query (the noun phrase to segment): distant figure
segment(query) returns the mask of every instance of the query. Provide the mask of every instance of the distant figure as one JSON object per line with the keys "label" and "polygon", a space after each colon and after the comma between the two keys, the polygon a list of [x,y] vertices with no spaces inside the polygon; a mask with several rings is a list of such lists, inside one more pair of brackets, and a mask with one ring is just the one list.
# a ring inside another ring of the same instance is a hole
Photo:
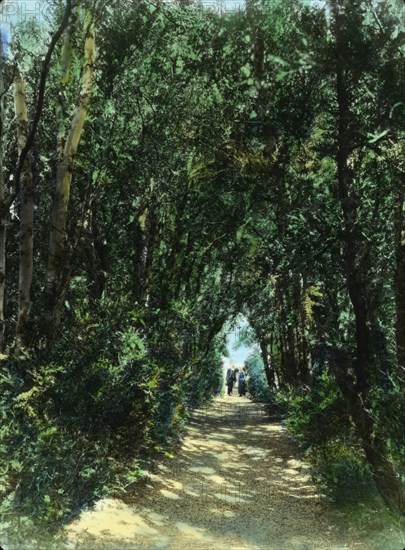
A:
{"label": "distant figure", "polygon": [[238,389],[239,397],[247,395],[246,394],[246,385],[245,374],[245,370],[242,366],[242,368],[239,373],[238,382]]}
{"label": "distant figure", "polygon": [[232,366],[229,366],[226,376],[226,385],[228,389],[228,395],[232,395],[233,388],[235,380],[236,375],[234,370]]}

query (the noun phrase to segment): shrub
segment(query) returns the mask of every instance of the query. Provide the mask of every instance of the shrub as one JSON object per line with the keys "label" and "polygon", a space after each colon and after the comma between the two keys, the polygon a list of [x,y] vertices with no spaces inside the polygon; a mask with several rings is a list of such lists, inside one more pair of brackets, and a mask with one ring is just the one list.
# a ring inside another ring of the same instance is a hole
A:
{"label": "shrub", "polygon": [[375,494],[375,489],[370,471],[362,450],[354,439],[350,438],[346,440],[342,438],[336,438],[318,445],[307,448],[307,456],[313,466],[313,476],[322,489],[325,495],[337,502],[341,502],[356,501]]}
{"label": "shrub", "polygon": [[311,389],[307,388],[302,389],[299,393],[291,396],[288,409],[288,418],[286,424],[290,432],[299,442],[304,447],[323,444],[340,436],[345,437],[352,432],[352,429],[344,400],[334,378],[324,372],[316,380]]}

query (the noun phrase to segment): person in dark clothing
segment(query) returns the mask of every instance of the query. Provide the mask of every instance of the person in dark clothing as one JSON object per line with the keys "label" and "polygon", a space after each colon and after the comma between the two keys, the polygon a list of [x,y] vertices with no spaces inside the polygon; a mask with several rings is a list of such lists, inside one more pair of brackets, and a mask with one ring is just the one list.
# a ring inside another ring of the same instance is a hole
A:
{"label": "person in dark clothing", "polygon": [[232,392],[235,380],[236,375],[234,370],[232,366],[230,366],[227,371],[226,378],[226,385],[228,389],[228,395],[232,395]]}
{"label": "person in dark clothing", "polygon": [[246,385],[245,374],[245,370],[246,369],[242,368],[239,373],[238,382],[238,392],[240,397],[246,395]]}

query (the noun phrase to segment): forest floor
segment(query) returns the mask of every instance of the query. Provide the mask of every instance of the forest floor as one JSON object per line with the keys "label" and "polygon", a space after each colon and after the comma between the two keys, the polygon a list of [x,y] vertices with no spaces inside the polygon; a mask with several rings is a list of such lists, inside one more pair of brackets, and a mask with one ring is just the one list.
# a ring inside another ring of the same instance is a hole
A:
{"label": "forest floor", "polygon": [[298,450],[279,422],[269,420],[261,407],[245,398],[238,397],[234,390],[233,396],[217,399],[209,409],[197,411],[191,419],[180,449],[174,458],[168,458],[157,466],[145,483],[138,485],[123,500],[107,498],[100,501],[67,527],[68,542],[63,548],[86,550],[168,549],[173,550],[317,550],[402,550],[404,544],[399,531],[388,525],[375,531],[372,517],[362,515],[359,521],[350,521],[322,496],[311,478],[309,465],[302,459]]}

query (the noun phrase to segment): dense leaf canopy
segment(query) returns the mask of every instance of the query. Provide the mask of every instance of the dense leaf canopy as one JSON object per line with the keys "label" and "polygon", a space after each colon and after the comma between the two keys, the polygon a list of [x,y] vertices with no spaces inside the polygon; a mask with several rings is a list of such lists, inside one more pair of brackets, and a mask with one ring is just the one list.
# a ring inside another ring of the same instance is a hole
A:
{"label": "dense leaf canopy", "polygon": [[[169,448],[191,410],[221,391],[225,328],[241,313],[248,319],[261,354],[250,359],[257,396],[274,400],[281,394],[293,400],[291,426],[309,445],[329,445],[340,439],[360,452],[386,505],[404,513],[404,436],[405,326],[403,30],[401,26],[401,2],[390,0],[331,0],[323,5],[298,1],[247,1],[245,10],[220,14],[189,2],[98,2],[56,2],[47,22],[24,22],[15,29],[8,56],[2,56],[1,81],[0,282],[0,321],[2,326],[0,469],[5,472],[0,513],[15,506],[52,522],[135,471],[152,452]],[[23,163],[16,135],[25,142],[31,131],[32,143]],[[59,467],[67,460],[75,473],[66,478]],[[16,74],[21,74],[25,91],[16,92]],[[26,123],[20,122],[21,101],[28,112]],[[330,422],[330,432],[321,429],[322,422]],[[22,171],[15,186],[19,157]]]}

